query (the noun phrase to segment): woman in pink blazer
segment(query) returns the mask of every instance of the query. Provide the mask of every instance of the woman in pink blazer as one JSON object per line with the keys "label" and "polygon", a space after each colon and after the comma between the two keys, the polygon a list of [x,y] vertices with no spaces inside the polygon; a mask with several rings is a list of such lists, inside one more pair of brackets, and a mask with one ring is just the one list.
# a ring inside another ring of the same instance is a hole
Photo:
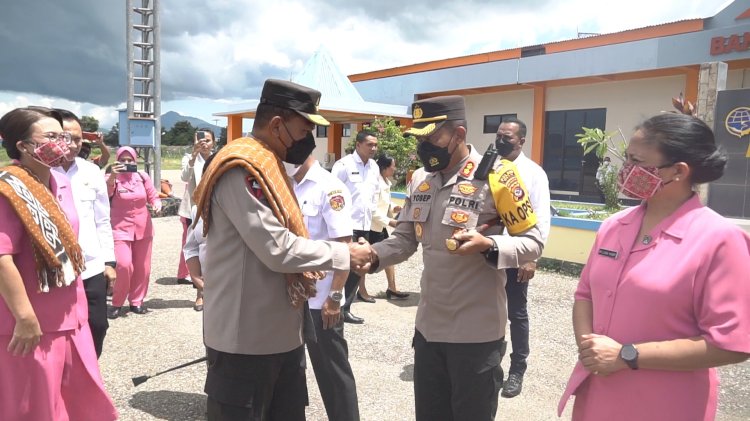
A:
{"label": "woman in pink blazer", "polygon": [[728,158],[716,148],[713,133],[705,123],[691,116],[666,113],[648,119],[636,130],[627,147],[625,163],[619,174],[621,193],[644,201],[641,205],[622,211],[605,221],[599,231],[575,294],[573,321],[579,357],[559,406],[559,414],[571,395],[576,395],[573,413],[573,420],[713,420],[717,410],[718,380],[714,367],[746,361],[750,355],[750,282],[747,271],[750,258],[750,237],[738,227],[702,204],[693,189],[695,185],[716,180],[722,176]]}
{"label": "woman in pink blazer", "polygon": [[151,254],[154,231],[148,206],[149,204],[157,214],[161,209],[161,202],[150,178],[144,171],[130,171],[136,163],[136,152],[131,148],[126,146],[120,148],[117,153],[117,160],[112,166],[107,182],[108,193],[111,199],[111,220],[115,249],[117,280],[114,287],[112,306],[108,311],[108,317],[113,320],[122,314],[121,309],[127,297],[130,304],[130,311],[137,314],[144,314],[148,311],[142,305],[148,289],[151,266]]}

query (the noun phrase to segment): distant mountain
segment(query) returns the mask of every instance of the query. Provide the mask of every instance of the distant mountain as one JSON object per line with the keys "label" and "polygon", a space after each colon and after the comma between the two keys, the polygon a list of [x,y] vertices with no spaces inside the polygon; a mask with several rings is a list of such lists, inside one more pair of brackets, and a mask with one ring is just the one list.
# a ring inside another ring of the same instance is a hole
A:
{"label": "distant mountain", "polygon": [[188,116],[184,116],[174,111],[169,111],[161,116],[162,129],[169,131],[178,121],[188,121],[192,126],[197,128],[202,127],[207,127],[212,129],[217,137],[220,136],[222,128],[198,118]]}

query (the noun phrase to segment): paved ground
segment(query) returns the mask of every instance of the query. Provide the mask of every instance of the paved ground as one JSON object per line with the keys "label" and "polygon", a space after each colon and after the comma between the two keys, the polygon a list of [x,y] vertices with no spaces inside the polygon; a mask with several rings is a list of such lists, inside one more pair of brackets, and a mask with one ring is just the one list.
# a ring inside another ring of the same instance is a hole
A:
{"label": "paved ground", "polygon": [[[201,314],[191,310],[195,291],[189,286],[174,284],[182,226],[175,216],[155,220],[157,234],[153,256],[152,282],[145,305],[153,311],[146,315],[128,315],[112,321],[100,363],[105,381],[123,420],[205,420],[205,396],[202,392],[206,366],[197,365],[152,379],[136,388],[130,378],[169,368],[203,356]],[[356,303],[352,311],[366,319],[365,325],[346,325],[346,334],[350,347],[350,358],[357,382],[362,421],[413,420],[412,352],[410,346],[419,293],[420,257],[416,255],[396,269],[399,288],[413,293],[409,300],[390,302],[383,297],[374,304]],[[522,395],[513,399],[501,398],[498,419],[513,420],[555,420],[557,403],[576,358],[570,315],[576,279],[549,273],[540,273],[530,289],[531,335],[532,353]],[[719,420],[737,421],[750,419],[750,362],[721,370],[722,380]],[[327,420],[311,368],[308,364],[308,382],[310,402],[307,413],[309,420]],[[368,291],[382,296],[386,286],[384,274],[368,276]],[[163,176],[174,182],[179,177],[171,172]],[[562,419],[570,419],[569,407]],[[175,182],[178,194],[183,188]],[[507,369],[507,355],[503,365]]]}

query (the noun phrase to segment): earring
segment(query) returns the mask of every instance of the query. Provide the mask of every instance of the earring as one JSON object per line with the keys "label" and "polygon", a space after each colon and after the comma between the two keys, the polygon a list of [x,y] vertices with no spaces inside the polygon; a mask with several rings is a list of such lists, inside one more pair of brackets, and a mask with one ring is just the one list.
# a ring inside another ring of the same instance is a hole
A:
{"label": "earring", "polygon": [[676,176],[675,181],[679,181],[680,179],[681,178],[677,177]]}

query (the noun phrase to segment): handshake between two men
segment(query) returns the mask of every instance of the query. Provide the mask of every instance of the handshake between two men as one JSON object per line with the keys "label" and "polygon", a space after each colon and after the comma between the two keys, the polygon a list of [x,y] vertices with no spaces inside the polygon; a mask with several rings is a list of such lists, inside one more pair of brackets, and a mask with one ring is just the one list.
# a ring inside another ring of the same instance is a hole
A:
{"label": "handshake between two men", "polygon": [[[493,221],[476,229],[456,231],[450,238],[445,240],[445,246],[451,254],[460,255],[467,255],[479,253],[484,253],[495,246],[494,240],[482,234],[488,227],[494,225]],[[379,260],[378,255],[370,243],[363,238],[359,238],[356,243],[353,242],[349,243],[350,259],[350,270],[355,272],[361,276],[377,269],[379,265]]]}
{"label": "handshake between two men", "polygon": [[356,243],[352,242],[348,244],[350,253],[350,270],[361,276],[367,274],[372,269],[377,268],[378,256],[369,242],[367,242],[364,238],[360,237]]}

